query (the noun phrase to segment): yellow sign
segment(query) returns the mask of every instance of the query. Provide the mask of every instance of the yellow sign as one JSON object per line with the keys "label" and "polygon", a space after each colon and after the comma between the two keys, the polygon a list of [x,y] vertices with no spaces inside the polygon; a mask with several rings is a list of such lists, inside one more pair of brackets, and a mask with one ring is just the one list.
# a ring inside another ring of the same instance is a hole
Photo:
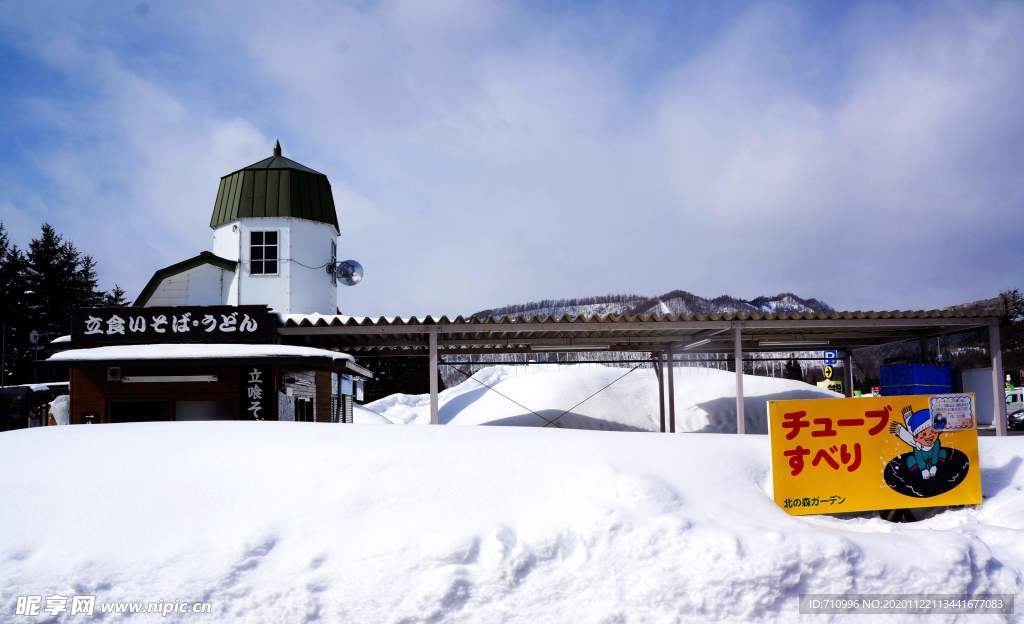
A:
{"label": "yellow sign", "polygon": [[955,394],[769,401],[768,406],[774,500],[791,515],[802,515],[956,505],[981,504],[981,490],[974,394]]}
{"label": "yellow sign", "polygon": [[824,366],[824,377],[827,379],[831,379],[831,378],[833,374],[833,370],[832,366],[828,365]]}
{"label": "yellow sign", "polygon": [[843,391],[843,383],[835,380],[828,379],[828,380],[817,382],[816,385],[817,387],[833,391],[842,395]]}

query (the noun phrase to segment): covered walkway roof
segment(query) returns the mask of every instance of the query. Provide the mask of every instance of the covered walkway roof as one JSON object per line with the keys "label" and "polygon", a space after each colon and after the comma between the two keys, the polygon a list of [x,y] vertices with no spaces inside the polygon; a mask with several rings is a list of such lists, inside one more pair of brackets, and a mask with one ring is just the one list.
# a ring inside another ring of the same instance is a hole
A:
{"label": "covered walkway roof", "polygon": [[845,356],[846,390],[851,390],[852,349],[988,328],[992,369],[993,420],[1000,435],[1006,432],[1005,404],[1002,398],[1002,368],[999,340],[999,323],[1004,311],[989,308],[937,310],[792,313],[727,313],[711,315],[616,315],[541,317],[536,316],[438,317],[357,317],[337,315],[284,315],[278,333],[285,342],[344,350],[356,356],[428,356],[432,423],[438,422],[438,366],[442,355],[576,351],[635,351],[651,353],[659,381],[662,431],[675,431],[675,407],[672,369],[676,353],[731,353],[735,360],[737,433],[745,433],[742,360],[745,352],[836,350]]}
{"label": "covered walkway roof", "polygon": [[519,353],[541,351],[627,351],[660,352],[670,349],[696,353],[732,353],[736,346],[733,329],[740,328],[740,347],[746,352],[834,349],[846,351],[856,348],[983,328],[1000,319],[1002,312],[993,309],[948,310],[823,312],[815,313],[728,313],[713,315],[608,315],[545,317],[531,316],[446,317],[368,317],[308,315],[284,315],[279,332],[286,342],[342,349],[357,356],[408,355],[428,355],[430,334],[437,335],[437,348],[440,354]]}

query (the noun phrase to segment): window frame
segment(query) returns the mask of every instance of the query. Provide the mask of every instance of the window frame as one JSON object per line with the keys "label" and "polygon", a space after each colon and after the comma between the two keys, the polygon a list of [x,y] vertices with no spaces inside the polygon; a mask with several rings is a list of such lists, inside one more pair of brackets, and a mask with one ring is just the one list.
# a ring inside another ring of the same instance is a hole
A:
{"label": "window frame", "polygon": [[[281,235],[280,230],[273,228],[267,229],[252,229],[248,231],[249,275],[255,277],[273,277],[280,276],[281,272],[281,256],[280,252],[281,242]],[[274,233],[275,241],[273,245],[267,244],[265,236],[269,233]],[[273,247],[275,257],[272,261],[266,258],[266,250]],[[273,262],[276,270],[272,273],[265,270],[267,262]],[[261,258],[257,259],[253,258],[253,251],[257,246],[261,249]],[[257,244],[253,242],[253,234],[260,234],[263,238],[261,243]],[[254,271],[254,267],[257,262],[264,269],[259,272]]]}

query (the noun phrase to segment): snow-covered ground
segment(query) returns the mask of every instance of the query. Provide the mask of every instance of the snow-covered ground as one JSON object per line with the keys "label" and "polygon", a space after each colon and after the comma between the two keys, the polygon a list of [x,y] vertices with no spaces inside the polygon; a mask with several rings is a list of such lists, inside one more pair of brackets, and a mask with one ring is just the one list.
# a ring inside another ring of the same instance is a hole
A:
{"label": "snow-covered ground", "polygon": [[[653,369],[639,369],[623,377],[630,369],[595,365],[492,366],[476,372],[472,378],[439,393],[439,421],[444,424],[476,424],[544,426],[549,421],[562,428],[659,431],[658,385]],[[735,373],[708,368],[680,367],[674,371],[677,431],[735,432]],[[799,381],[744,375],[745,412],[748,432],[766,433],[766,402],[772,400],[832,397],[840,395]],[[356,421],[363,423],[429,423],[429,395],[408,395],[396,394],[357,408]],[[608,384],[613,385],[574,408],[582,401]]]}
{"label": "snow-covered ground", "polygon": [[[980,440],[985,501],[981,508],[948,511],[919,523],[895,525],[880,520],[788,516],[769,499],[768,438],[757,435],[688,434],[680,435],[509,427],[391,427],[283,422],[172,422],[38,428],[0,433],[0,621],[45,621],[12,616],[17,595],[97,594],[100,600],[208,600],[214,604],[212,616],[171,615],[162,622],[701,622],[712,621],[759,622],[828,621],[826,617],[798,617],[797,598],[800,593],[1020,593],[1024,576],[1024,444],[1017,438]],[[1003,616],[974,616],[968,622],[1009,621]],[[878,616],[848,616],[851,622],[880,621]],[[887,617],[885,621],[921,622],[920,617]],[[930,616],[926,622],[953,622],[953,616]]]}

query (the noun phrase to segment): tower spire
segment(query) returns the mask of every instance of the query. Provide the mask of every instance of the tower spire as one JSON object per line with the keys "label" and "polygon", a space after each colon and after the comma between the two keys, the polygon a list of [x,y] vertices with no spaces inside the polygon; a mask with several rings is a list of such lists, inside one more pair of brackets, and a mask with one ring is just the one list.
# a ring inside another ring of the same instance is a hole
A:
{"label": "tower spire", "polygon": [[273,152],[275,157],[281,157],[282,155],[282,151],[281,146],[279,140],[276,140]]}

